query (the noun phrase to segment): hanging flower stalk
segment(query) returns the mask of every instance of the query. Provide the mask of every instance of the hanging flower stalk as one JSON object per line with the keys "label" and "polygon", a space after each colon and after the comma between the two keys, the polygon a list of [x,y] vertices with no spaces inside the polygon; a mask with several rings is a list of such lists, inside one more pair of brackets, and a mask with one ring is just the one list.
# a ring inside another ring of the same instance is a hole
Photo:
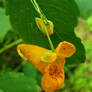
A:
{"label": "hanging flower stalk", "polygon": [[28,44],[22,44],[18,45],[17,49],[18,53],[22,58],[27,60],[43,74],[43,76],[41,82],[42,89],[46,92],[55,92],[55,90],[57,90],[61,88],[64,82],[65,77],[64,70],[65,58],[68,57],[72,56],[75,52],[76,49],[74,45],[68,42],[64,41],[65,42],[60,42],[56,49],[54,49],[54,47],[50,38],[49,35],[52,35],[53,33],[54,26],[52,22],[47,20],[47,19],[41,11],[40,13],[40,9],[38,5],[35,0],[31,0],[32,3],[38,13],[39,13],[40,17],[41,18],[36,18],[36,23],[39,29],[43,34],[47,36],[49,43],[51,47],[51,50],[46,49],[39,46]]}

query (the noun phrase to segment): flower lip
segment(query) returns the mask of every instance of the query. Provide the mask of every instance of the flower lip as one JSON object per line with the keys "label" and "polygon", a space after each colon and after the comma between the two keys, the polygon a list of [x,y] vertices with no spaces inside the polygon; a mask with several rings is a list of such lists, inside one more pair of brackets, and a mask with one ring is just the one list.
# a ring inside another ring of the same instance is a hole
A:
{"label": "flower lip", "polygon": [[61,68],[60,64],[54,63],[52,64],[50,64],[47,70],[47,71],[43,76],[41,84],[44,91],[45,90],[47,92],[56,92],[54,91],[60,89],[64,82],[64,78],[65,78],[64,74],[64,70]]}
{"label": "flower lip", "polygon": [[49,65],[47,70],[45,71],[48,72],[49,75],[53,77],[62,77],[61,74],[63,73],[62,69],[64,68],[62,68],[60,63],[62,62],[59,63],[55,62],[52,62],[54,63]]}

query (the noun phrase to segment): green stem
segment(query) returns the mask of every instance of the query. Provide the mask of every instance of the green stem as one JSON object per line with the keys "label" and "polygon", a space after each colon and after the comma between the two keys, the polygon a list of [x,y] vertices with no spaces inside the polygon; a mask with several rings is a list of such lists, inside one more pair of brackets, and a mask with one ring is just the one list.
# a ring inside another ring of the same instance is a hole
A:
{"label": "green stem", "polygon": [[41,10],[37,7],[38,5],[37,6],[35,2],[37,2],[35,0],[31,0],[32,3],[36,11],[40,14],[41,14],[40,11]]}
{"label": "green stem", "polygon": [[48,25],[48,21],[46,17],[40,8],[36,1],[37,0],[30,0],[32,3],[35,9],[39,14],[39,15],[43,17],[43,18],[46,22]]}
{"label": "green stem", "polygon": [[6,46],[1,49],[0,50],[0,54],[9,49],[10,48],[11,48],[16,45],[20,43],[21,41],[22,43],[22,39],[20,39]]}
{"label": "green stem", "polygon": [[50,45],[53,52],[55,51],[54,47],[51,40],[47,29],[43,20],[43,17],[41,16],[42,21],[44,29],[46,33],[46,35],[48,39]]}
{"label": "green stem", "polygon": [[45,19],[46,23],[48,23],[48,21],[44,14],[41,10],[39,6],[36,1],[37,0],[31,0],[32,3],[35,9],[39,14],[42,20],[44,29],[46,33],[50,46],[53,52],[55,51],[53,44],[51,40],[46,26],[44,22]]}
{"label": "green stem", "polygon": [[39,15],[43,17],[43,18],[48,24],[48,21],[46,17],[40,8],[36,1],[37,0],[31,0],[32,3],[34,7],[39,14]]}

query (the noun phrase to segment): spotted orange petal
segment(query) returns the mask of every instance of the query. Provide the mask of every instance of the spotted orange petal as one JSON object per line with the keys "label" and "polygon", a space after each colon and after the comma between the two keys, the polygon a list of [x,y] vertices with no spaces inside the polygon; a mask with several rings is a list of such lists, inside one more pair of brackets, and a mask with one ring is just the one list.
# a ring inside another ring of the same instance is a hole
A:
{"label": "spotted orange petal", "polygon": [[41,84],[42,87],[45,92],[56,92],[54,91],[60,89],[64,82],[64,71],[60,64],[54,63],[50,65],[47,72],[44,74],[42,79]]}
{"label": "spotted orange petal", "polygon": [[68,42],[64,41],[65,42],[60,42],[56,49],[56,53],[58,56],[69,57],[73,55],[75,53],[76,49],[74,45]]}

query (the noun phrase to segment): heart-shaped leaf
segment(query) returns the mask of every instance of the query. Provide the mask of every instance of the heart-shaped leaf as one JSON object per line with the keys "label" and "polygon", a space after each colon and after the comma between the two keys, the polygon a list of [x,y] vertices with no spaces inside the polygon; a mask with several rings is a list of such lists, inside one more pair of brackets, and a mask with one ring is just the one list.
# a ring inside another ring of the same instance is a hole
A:
{"label": "heart-shaped leaf", "polygon": [[[80,39],[76,37],[75,33],[74,32],[74,28],[77,24],[77,19],[79,15],[79,11],[77,6],[74,0],[37,0],[37,2],[46,16],[48,20],[51,20],[54,24],[54,33],[51,37],[53,43],[55,47],[57,46],[60,41],[68,41],[72,43],[76,46],[76,52],[72,57],[68,59],[69,63],[77,64],[81,62],[84,62],[85,58],[85,51]],[[49,44],[47,39],[39,30],[36,24],[35,19],[35,18],[40,16],[38,14],[35,10],[30,0],[8,0],[8,4],[7,5],[8,9],[8,13],[10,16],[10,20],[13,27],[15,31],[17,31],[26,43],[29,43],[41,46],[47,48],[49,48]]]}

